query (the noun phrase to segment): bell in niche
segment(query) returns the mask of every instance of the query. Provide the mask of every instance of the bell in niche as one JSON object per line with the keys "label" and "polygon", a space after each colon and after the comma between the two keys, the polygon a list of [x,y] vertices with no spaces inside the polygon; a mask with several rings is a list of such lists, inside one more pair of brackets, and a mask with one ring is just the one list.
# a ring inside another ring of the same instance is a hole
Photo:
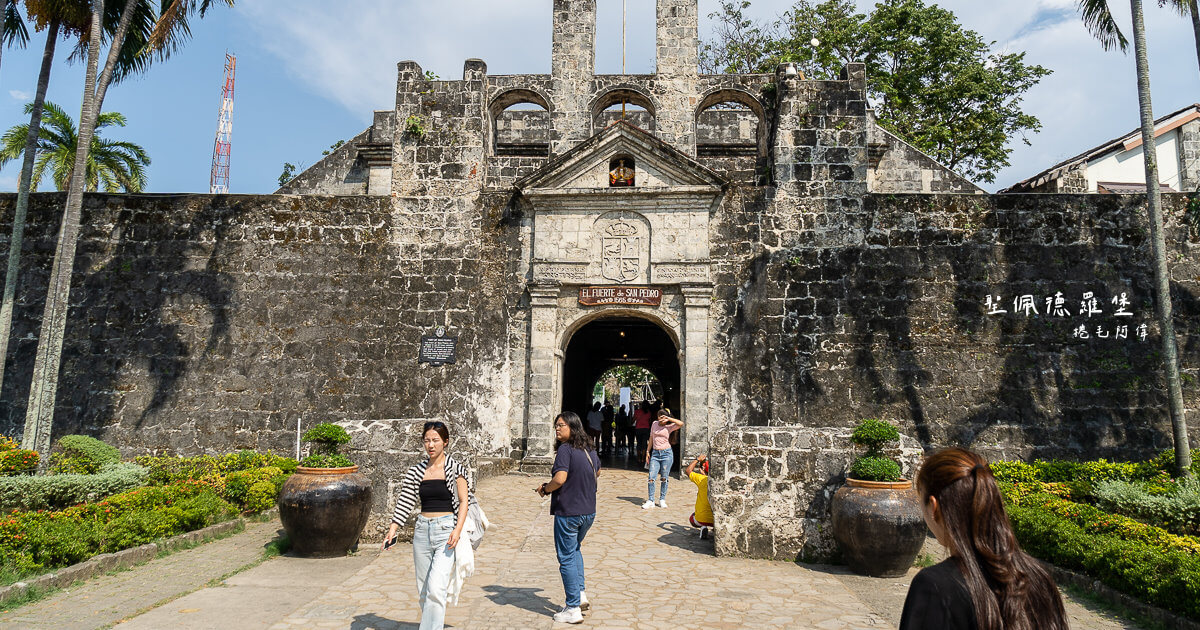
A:
{"label": "bell in niche", "polygon": [[632,166],[626,166],[626,159],[622,158],[613,161],[610,165],[610,187],[630,187],[635,185],[635,168]]}

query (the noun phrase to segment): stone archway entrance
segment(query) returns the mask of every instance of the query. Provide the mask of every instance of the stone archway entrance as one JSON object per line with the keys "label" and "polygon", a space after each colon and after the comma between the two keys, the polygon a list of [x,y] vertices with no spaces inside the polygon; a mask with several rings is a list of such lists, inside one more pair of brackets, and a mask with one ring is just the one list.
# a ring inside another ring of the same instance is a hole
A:
{"label": "stone archway entrance", "polygon": [[570,336],[565,348],[562,375],[562,410],[578,412],[583,419],[593,400],[593,389],[598,379],[611,368],[622,365],[635,365],[646,369],[655,375],[662,387],[663,402],[677,415],[682,417],[679,351],[673,339],[664,329],[650,320],[626,315],[612,315],[595,319],[583,325]]}

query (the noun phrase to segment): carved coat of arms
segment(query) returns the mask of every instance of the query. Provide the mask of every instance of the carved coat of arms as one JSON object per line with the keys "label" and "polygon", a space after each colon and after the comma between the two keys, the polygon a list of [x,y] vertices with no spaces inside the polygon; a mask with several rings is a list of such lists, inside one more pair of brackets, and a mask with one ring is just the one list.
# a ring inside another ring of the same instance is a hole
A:
{"label": "carved coat of arms", "polygon": [[602,274],[605,278],[618,282],[628,282],[637,278],[641,271],[641,238],[638,234],[638,226],[623,221],[617,221],[605,229],[601,242]]}

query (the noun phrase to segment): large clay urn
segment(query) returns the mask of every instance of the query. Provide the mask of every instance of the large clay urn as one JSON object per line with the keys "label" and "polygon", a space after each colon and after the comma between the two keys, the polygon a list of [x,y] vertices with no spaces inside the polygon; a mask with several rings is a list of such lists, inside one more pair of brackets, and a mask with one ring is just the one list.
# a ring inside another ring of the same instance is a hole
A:
{"label": "large clay urn", "polygon": [[874,577],[898,577],[904,575],[912,565],[926,538],[927,528],[911,481],[885,482],[867,481],[848,478],[845,484],[835,493],[832,503],[832,524],[834,536],[838,543],[845,561],[855,573]]}
{"label": "large clay urn", "polygon": [[340,468],[320,468],[298,467],[295,473],[286,480],[281,490],[278,502],[282,524],[292,544],[291,550],[294,554],[307,557],[333,557],[345,555],[356,543],[366,523],[370,511],[372,493],[370,483],[366,476],[358,472],[358,466]]}

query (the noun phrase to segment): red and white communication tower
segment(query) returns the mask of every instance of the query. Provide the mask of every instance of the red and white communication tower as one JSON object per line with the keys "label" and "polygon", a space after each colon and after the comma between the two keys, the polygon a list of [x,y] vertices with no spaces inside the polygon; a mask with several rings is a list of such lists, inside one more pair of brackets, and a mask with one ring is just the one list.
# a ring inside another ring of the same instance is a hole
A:
{"label": "red and white communication tower", "polygon": [[213,155],[210,182],[210,194],[229,194],[230,159],[236,61],[236,57],[227,53],[225,64],[224,81]]}

